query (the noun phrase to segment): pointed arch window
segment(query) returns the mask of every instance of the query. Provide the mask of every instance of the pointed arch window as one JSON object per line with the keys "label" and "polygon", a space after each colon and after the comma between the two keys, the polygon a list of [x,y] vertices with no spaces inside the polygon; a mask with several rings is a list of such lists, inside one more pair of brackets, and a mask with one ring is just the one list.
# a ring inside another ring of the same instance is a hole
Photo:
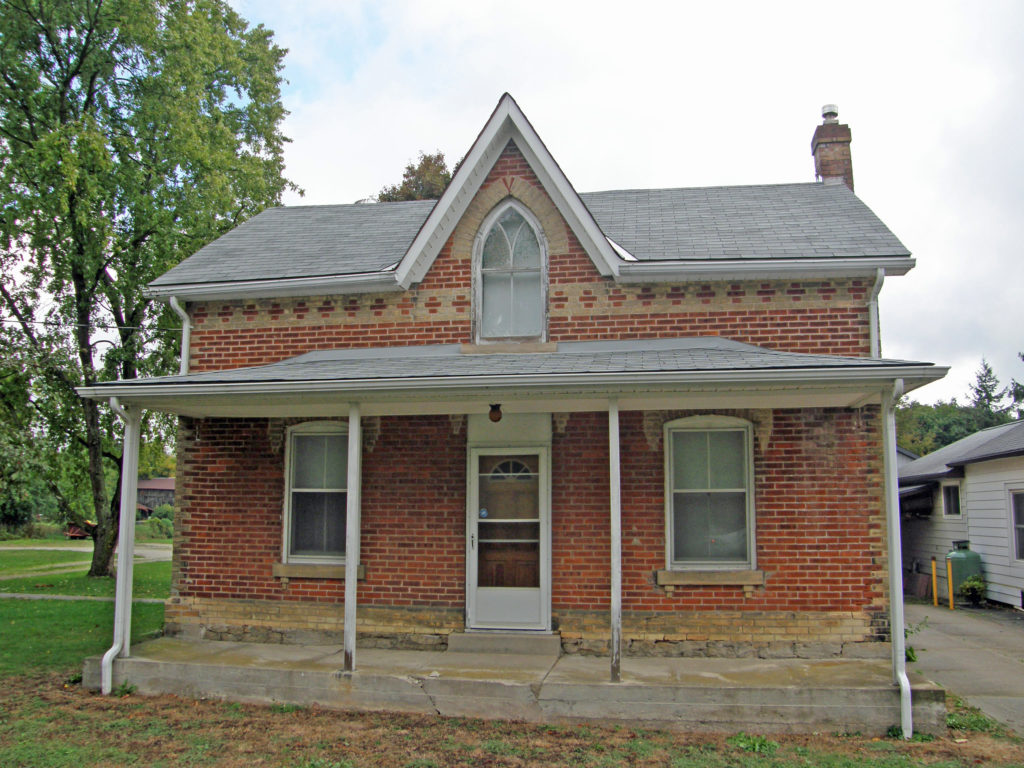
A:
{"label": "pointed arch window", "polygon": [[534,217],[523,207],[510,201],[489,216],[481,230],[477,263],[477,335],[480,340],[542,340],[545,334],[546,248],[542,232]]}

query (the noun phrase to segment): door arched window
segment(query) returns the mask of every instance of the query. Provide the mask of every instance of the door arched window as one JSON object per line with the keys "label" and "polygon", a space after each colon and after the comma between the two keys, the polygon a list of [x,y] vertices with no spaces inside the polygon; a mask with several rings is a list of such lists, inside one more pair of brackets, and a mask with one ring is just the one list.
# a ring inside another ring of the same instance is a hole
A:
{"label": "door arched window", "polygon": [[525,209],[510,201],[493,213],[484,223],[478,243],[477,335],[480,340],[542,340],[545,332],[546,252],[543,236],[533,216]]}

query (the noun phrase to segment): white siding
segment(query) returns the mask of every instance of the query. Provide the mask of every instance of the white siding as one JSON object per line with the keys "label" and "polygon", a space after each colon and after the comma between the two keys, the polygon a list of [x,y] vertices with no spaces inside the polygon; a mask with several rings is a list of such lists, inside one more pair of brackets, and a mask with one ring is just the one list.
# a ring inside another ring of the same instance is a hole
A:
{"label": "white siding", "polygon": [[968,537],[972,549],[981,555],[988,586],[988,598],[1020,607],[1024,588],[1024,561],[1016,559],[1013,545],[1010,490],[1014,488],[1024,490],[1024,457],[1014,457],[967,465],[964,486],[964,503],[967,510]]}
{"label": "white siding", "polygon": [[[933,495],[933,514],[929,517],[903,517],[901,525],[903,566],[906,571],[931,574],[931,557],[937,559],[938,591],[940,599],[948,599],[946,579],[946,554],[953,549],[952,541],[968,539],[968,514],[946,517],[942,511],[941,489],[937,489]],[[961,499],[962,508],[966,507],[962,494]]]}

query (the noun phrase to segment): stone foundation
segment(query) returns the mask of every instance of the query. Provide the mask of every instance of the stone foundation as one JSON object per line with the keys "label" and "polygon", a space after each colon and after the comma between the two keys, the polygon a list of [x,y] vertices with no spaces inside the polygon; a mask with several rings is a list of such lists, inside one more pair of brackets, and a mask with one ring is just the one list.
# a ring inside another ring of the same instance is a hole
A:
{"label": "stone foundation", "polygon": [[[801,659],[844,658],[886,658],[890,653],[885,616],[866,613],[730,611],[708,612],[626,612],[623,624],[624,655],[646,657]],[[343,640],[343,605],[334,604],[172,597],[166,605],[166,634],[201,639],[303,645],[341,644]],[[446,650],[450,633],[464,631],[464,616],[460,609],[431,607],[361,606],[358,611],[358,647],[390,649]],[[609,655],[609,625],[606,611],[556,611],[555,629],[560,634],[563,653],[574,655]]]}

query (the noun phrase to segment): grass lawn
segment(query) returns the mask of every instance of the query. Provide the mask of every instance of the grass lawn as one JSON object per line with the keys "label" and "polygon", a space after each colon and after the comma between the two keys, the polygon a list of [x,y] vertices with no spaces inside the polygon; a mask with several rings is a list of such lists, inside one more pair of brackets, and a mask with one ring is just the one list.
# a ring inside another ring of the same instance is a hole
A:
{"label": "grass lawn", "polygon": [[[21,578],[0,581],[0,592],[113,597],[115,593],[115,578],[90,578],[85,575],[87,569],[83,568],[80,572],[35,575]],[[168,561],[135,563],[133,570],[133,595],[137,598],[156,598],[163,599],[168,597],[171,578],[171,563]],[[38,552],[34,554],[54,554]]]}
{"label": "grass lawn", "polygon": [[0,553],[0,575],[15,572],[65,564],[83,563],[88,564],[91,556],[91,552],[62,550],[55,551],[45,550],[12,550]]}

